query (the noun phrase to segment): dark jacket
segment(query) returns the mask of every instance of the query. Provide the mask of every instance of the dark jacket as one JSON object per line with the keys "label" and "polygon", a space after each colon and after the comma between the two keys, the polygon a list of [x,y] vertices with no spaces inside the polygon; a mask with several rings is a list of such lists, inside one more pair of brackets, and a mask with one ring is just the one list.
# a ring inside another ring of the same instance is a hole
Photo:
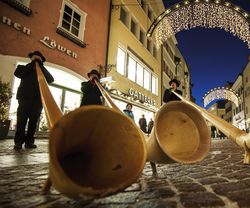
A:
{"label": "dark jacket", "polygon": [[82,100],[81,102],[81,106],[84,105],[102,105],[101,97],[102,95],[98,87],[97,86],[92,84],[91,81],[87,81],[89,82],[82,82],[81,85],[81,90],[83,94]]}
{"label": "dark jacket", "polygon": [[[164,93],[163,100],[165,103],[169,102],[169,101],[182,100],[174,94],[175,93],[172,93],[170,89],[166,89]],[[175,92],[181,95],[182,95],[182,91],[181,91],[177,89],[176,88]]]}
{"label": "dark jacket", "polygon": [[146,118],[140,118],[139,121],[139,125],[141,130],[146,133],[147,132],[146,127],[147,129],[147,123]]}
{"label": "dark jacket", "polygon": [[[39,85],[38,83],[36,70],[34,61],[32,61],[32,62],[26,65],[18,65],[14,73],[15,76],[21,79],[21,82],[18,89],[16,98],[19,99],[41,99],[40,94]],[[52,76],[45,67],[44,67],[42,62],[39,62],[40,67],[48,83],[52,83],[54,80],[54,78]]]}

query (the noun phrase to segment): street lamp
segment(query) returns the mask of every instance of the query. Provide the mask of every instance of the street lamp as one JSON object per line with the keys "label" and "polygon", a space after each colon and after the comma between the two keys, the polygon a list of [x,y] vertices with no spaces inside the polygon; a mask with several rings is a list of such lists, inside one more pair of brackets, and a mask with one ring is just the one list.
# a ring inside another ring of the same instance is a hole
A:
{"label": "street lamp", "polygon": [[180,64],[181,60],[179,57],[175,56],[174,55],[175,69],[175,75],[177,80],[177,66]]}

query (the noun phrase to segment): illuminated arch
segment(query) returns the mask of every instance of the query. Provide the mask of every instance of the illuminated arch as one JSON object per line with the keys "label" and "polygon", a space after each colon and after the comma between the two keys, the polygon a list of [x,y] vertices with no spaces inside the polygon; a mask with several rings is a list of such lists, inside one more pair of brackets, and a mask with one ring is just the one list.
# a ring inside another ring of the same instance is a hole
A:
{"label": "illuminated arch", "polygon": [[239,7],[231,3],[227,2],[223,0],[185,0],[180,3],[178,3],[169,8],[157,17],[152,24],[149,29],[147,33],[147,37],[152,37],[153,32],[155,33],[155,37],[157,46],[158,47],[166,41],[170,37],[183,30],[188,30],[199,26],[207,28],[219,28],[223,29],[227,32],[231,33],[236,36],[244,42],[246,42],[250,49],[250,32],[249,30],[250,26],[249,22],[250,18],[248,13]]}
{"label": "illuminated arch", "polygon": [[234,90],[222,87],[217,87],[219,88],[215,88],[207,92],[203,98],[204,106],[205,107],[210,103],[215,100],[220,99],[224,99],[232,101],[238,108],[239,103],[239,99],[240,99],[237,94]]}

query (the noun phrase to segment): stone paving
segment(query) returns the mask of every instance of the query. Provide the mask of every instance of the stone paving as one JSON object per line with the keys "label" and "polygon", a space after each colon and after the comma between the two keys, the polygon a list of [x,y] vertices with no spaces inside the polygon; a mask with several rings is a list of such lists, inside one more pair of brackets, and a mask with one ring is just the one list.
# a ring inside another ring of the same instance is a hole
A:
{"label": "stone paving", "polygon": [[42,208],[78,208],[82,207],[91,208],[164,208],[209,207],[230,207],[235,208],[239,207],[250,208],[250,165],[243,165],[243,150],[229,140],[213,140],[211,149],[209,154],[204,161],[193,165],[185,165],[177,163],[162,165],[158,165],[158,177],[152,177],[151,167],[147,162],[142,174],[135,183],[123,191],[108,197],[84,201],[74,201],[62,195],[52,188],[51,193],[46,195],[41,194],[41,186],[44,182],[47,176],[48,170],[48,159],[47,140],[37,140],[38,148],[33,150],[25,150],[17,151],[13,150],[13,140],[0,140],[0,207],[3,208],[29,208],[33,207]]}

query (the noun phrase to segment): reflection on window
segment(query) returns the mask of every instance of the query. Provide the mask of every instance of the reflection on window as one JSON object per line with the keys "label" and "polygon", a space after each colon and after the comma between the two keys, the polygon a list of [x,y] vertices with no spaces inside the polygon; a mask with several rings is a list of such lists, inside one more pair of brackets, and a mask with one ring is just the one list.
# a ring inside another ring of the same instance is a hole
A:
{"label": "reflection on window", "polygon": [[130,80],[135,81],[136,66],[136,63],[134,59],[130,57],[129,56],[128,65],[128,77]]}
{"label": "reflection on window", "polygon": [[65,99],[63,111],[64,114],[76,109],[77,108],[80,106],[81,95],[80,94],[68,91],[66,91],[65,94]]}
{"label": "reflection on window", "polygon": [[82,80],[79,78],[73,75],[59,69],[57,69],[53,67],[47,66],[45,64],[46,69],[51,73],[54,78],[54,80],[53,84],[58,84],[56,85],[64,86],[70,89],[77,90],[75,91],[80,91],[81,85]]}
{"label": "reflection on window", "polygon": [[143,68],[138,62],[137,65],[137,70],[136,79],[136,83],[140,85],[141,86],[143,86]]}
{"label": "reflection on window", "polygon": [[123,75],[125,75],[125,59],[126,55],[125,51],[120,48],[118,48],[117,57],[117,72],[118,72]]}
{"label": "reflection on window", "polygon": [[150,75],[149,70],[148,72],[145,68],[144,73],[144,88],[148,90],[150,90]]}

